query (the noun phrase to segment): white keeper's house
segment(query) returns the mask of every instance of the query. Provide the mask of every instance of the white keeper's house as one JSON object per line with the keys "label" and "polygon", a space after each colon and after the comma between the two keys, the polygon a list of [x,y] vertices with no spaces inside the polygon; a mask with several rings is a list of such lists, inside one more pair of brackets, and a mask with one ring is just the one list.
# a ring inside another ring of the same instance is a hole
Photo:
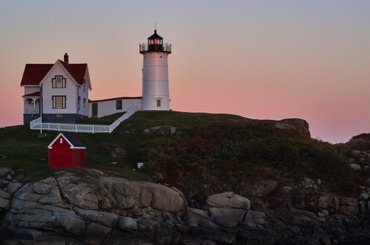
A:
{"label": "white keeper's house", "polygon": [[53,64],[26,64],[21,81],[21,85],[24,89],[23,101],[24,107],[23,119],[25,124],[29,123],[33,120],[38,118],[42,115],[42,122],[74,123],[85,117],[101,117],[121,112],[126,112],[130,107],[135,107],[142,110],[170,110],[169,86],[168,71],[168,56],[171,52],[171,44],[164,44],[163,39],[155,30],[153,35],[149,36],[147,43],[139,44],[139,50],[143,57],[142,82],[142,96],[134,97],[123,97],[95,100],[89,99],[89,92],[92,88],[88,66],[86,63],[70,63],[68,54],[66,53],[63,60],[58,60]]}

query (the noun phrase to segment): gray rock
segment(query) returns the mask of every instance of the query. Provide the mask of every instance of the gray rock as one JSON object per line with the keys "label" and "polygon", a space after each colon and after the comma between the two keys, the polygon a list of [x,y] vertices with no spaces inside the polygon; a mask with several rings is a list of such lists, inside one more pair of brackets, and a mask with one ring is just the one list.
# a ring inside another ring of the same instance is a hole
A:
{"label": "gray rock", "polygon": [[12,195],[17,191],[24,185],[20,183],[9,182],[6,187],[7,192],[11,195]]}
{"label": "gray rock", "polygon": [[361,151],[359,150],[352,150],[352,154],[356,156],[360,156],[361,155]]}
{"label": "gray rock", "polygon": [[356,160],[354,158],[350,158],[346,161],[349,163],[356,163]]}
{"label": "gray rock", "polygon": [[206,202],[208,206],[213,207],[218,207],[235,208],[239,209],[248,210],[250,209],[250,200],[244,197],[238,195],[232,192],[225,192],[223,193],[215,194],[208,197]]}
{"label": "gray rock", "polygon": [[361,166],[358,164],[354,163],[350,163],[349,166],[355,171],[360,171],[361,170]]}
{"label": "gray rock", "polygon": [[43,205],[39,203],[38,202],[25,200],[16,198],[12,198],[12,202],[10,204],[10,208],[14,210],[15,211],[23,210],[28,209],[34,209],[39,208]]}
{"label": "gray rock", "polygon": [[186,238],[186,240],[185,238],[183,242],[184,244],[185,245],[216,245],[218,244],[214,241],[206,240],[202,239],[190,238]]}
{"label": "gray rock", "polygon": [[90,223],[86,225],[86,230],[84,233],[84,238],[83,242],[86,244],[93,245],[100,245],[104,241],[106,237],[111,231],[111,229],[107,227],[94,223]]}
{"label": "gray rock", "polygon": [[188,225],[190,227],[201,227],[214,230],[221,230],[220,226],[216,224],[214,220],[210,217],[208,216],[208,212],[203,210],[191,208],[188,208],[188,212],[186,214],[184,218],[184,220]]}
{"label": "gray rock", "polygon": [[282,129],[294,130],[295,131],[302,135],[302,136],[311,137],[311,135],[309,129],[309,125],[306,120],[291,118],[293,119],[284,119],[275,123],[275,127]]}
{"label": "gray rock", "polygon": [[180,233],[174,230],[169,229],[161,227],[156,227],[154,233],[154,241],[162,245],[168,245],[172,244],[177,245],[175,244],[180,244],[180,240],[181,236]]}
{"label": "gray rock", "polygon": [[345,214],[352,215],[357,214],[358,210],[358,200],[355,198],[344,197],[343,199],[342,197],[340,204],[341,204],[340,209],[341,212]]}
{"label": "gray rock", "polygon": [[305,177],[304,178],[302,182],[302,184],[303,188],[308,189],[312,189],[317,190],[318,188],[318,187],[315,183],[315,181],[309,178]]}
{"label": "gray rock", "polygon": [[[279,234],[275,231],[267,229],[262,229],[256,228],[254,229],[239,229],[238,232],[238,237],[245,239],[248,239],[248,241],[256,241],[256,243],[251,243],[254,244],[275,244],[276,241],[281,240],[281,238]],[[293,242],[294,243],[287,243],[290,244],[297,244]]]}
{"label": "gray rock", "polygon": [[176,131],[177,127],[172,126],[168,125],[164,125],[162,126],[157,126],[146,129],[143,131],[145,135],[146,134],[160,134],[167,135],[176,133]]}
{"label": "gray rock", "polygon": [[119,217],[118,226],[119,229],[126,230],[134,230],[134,231],[138,230],[138,228],[136,220],[130,217]]}
{"label": "gray rock", "polygon": [[208,209],[208,213],[211,218],[215,220],[215,223],[223,227],[229,228],[236,227],[240,221],[242,221],[244,216],[250,207],[250,201],[246,198],[239,196],[232,192],[224,192],[226,193],[215,194],[208,197],[207,201]]}
{"label": "gray rock", "polygon": [[246,216],[245,215],[245,219],[242,223],[243,227],[248,228],[264,228],[266,224],[265,213],[262,212],[249,210]]}
{"label": "gray rock", "polygon": [[40,229],[51,230],[53,227],[56,220],[56,217],[52,215],[52,212],[42,209],[26,209],[24,214],[20,216],[18,221],[17,224],[19,227],[28,228]]}
{"label": "gray rock", "polygon": [[114,228],[117,225],[118,217],[116,214],[105,212],[98,211],[92,210],[87,210],[76,208],[74,209],[78,215],[82,217],[86,220],[98,223],[108,227]]}
{"label": "gray rock", "polygon": [[236,235],[234,234],[229,233],[220,231],[216,231],[212,230],[202,229],[201,232],[202,237],[204,237],[217,242],[221,242],[222,244],[226,243],[227,244],[232,244],[236,242]]}
{"label": "gray rock", "polygon": [[[7,232],[7,235],[2,242],[5,244],[11,245],[16,244],[25,244],[46,245],[50,244],[57,245],[65,245],[66,243],[66,239],[56,234],[52,234],[39,230],[18,227],[14,229]],[[76,243],[71,243],[69,244],[80,245],[82,244],[75,242]]]}
{"label": "gray rock", "polygon": [[46,197],[42,197],[37,201],[41,204],[48,204],[52,205],[63,206],[63,202],[64,203],[60,196],[44,196]]}
{"label": "gray rock", "polygon": [[318,213],[318,217],[324,218],[329,216],[329,214],[328,210],[323,210]]}
{"label": "gray rock", "polygon": [[360,200],[365,201],[369,200],[370,195],[366,193],[362,193],[360,196]]}
{"label": "gray rock", "polygon": [[82,235],[85,230],[85,224],[84,220],[80,217],[74,214],[67,212],[53,212],[53,214],[56,218],[56,221],[54,225],[54,230],[61,233],[66,234]]}
{"label": "gray rock", "polygon": [[10,203],[9,199],[6,199],[2,197],[0,197],[0,209],[9,209],[10,205]]}
{"label": "gray rock", "polygon": [[238,223],[242,220],[244,216],[247,211],[245,210],[239,209],[225,208],[217,207],[219,208],[214,207],[210,207],[208,212],[210,217],[215,220],[216,224],[220,225],[220,226],[228,228],[232,228],[238,226]]}
{"label": "gray rock", "polygon": [[115,151],[111,154],[113,157],[122,158],[126,156],[127,156],[127,151],[121,147],[117,147],[113,150]]}
{"label": "gray rock", "polygon": [[141,219],[139,220],[137,220],[137,225],[138,231],[150,237],[153,235],[156,227],[157,226],[159,225],[159,222],[155,220]]}
{"label": "gray rock", "polygon": [[246,190],[245,190],[248,195],[248,196],[261,197],[265,197],[268,195],[278,187],[279,184],[280,183],[274,180],[263,180],[251,185],[246,186]]}
{"label": "gray rock", "polygon": [[0,176],[4,176],[7,175],[13,171],[8,167],[0,167]]}
{"label": "gray rock", "polygon": [[50,191],[50,190],[53,186],[50,185],[37,182],[35,183],[33,183],[32,191],[37,194],[44,195],[48,194]]}
{"label": "gray rock", "polygon": [[57,179],[60,189],[64,198],[68,200],[72,204],[83,209],[87,209],[96,210],[98,209],[98,199],[96,195],[96,183],[84,183],[84,181],[77,177],[73,176],[65,176],[65,175],[58,178]]}
{"label": "gray rock", "polygon": [[50,177],[46,178],[40,181],[41,183],[55,186],[58,184],[56,179],[53,177]]}
{"label": "gray rock", "polygon": [[3,190],[0,189],[0,198],[9,199],[11,195],[7,192]]}
{"label": "gray rock", "polygon": [[360,201],[358,202],[359,208],[359,213],[362,214],[366,214],[367,211],[366,206],[366,202],[364,201]]}

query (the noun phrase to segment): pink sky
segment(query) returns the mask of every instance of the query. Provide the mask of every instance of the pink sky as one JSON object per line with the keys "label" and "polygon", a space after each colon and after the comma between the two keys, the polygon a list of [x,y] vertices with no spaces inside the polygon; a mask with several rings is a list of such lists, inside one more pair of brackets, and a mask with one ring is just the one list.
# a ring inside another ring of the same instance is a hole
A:
{"label": "pink sky", "polygon": [[1,112],[0,127],[22,123],[22,90],[19,86],[25,63],[53,63],[67,52],[71,63],[88,63],[93,89],[90,94],[91,99],[100,99],[123,96],[141,96],[141,80],[142,56],[139,52],[139,43],[145,42],[152,33],[156,21],[158,33],[164,38],[164,42],[172,43],[172,53],[169,57],[169,68],[171,108],[178,111],[238,114],[249,118],[266,119],[301,118],[307,120],[313,137],[335,143],[348,141],[352,136],[370,131],[370,27],[370,1],[319,0],[305,1],[246,1],[242,0],[226,1],[165,1],[125,1],[111,0],[107,1],[89,0],[71,1],[14,0],[0,2],[0,31],[2,38],[0,49],[0,106]]}

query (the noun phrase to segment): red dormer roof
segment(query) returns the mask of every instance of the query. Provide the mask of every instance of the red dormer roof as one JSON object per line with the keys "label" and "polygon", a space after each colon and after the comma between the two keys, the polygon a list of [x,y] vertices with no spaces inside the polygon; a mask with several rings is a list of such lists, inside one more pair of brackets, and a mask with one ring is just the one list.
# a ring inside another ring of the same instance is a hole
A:
{"label": "red dormer roof", "polygon": [[[26,64],[25,68],[21,82],[21,86],[30,85],[39,85],[42,80],[54,65],[55,64]],[[59,61],[63,66],[70,74],[78,84],[82,85],[84,81],[85,74],[87,69],[87,64],[68,64],[60,60]]]}

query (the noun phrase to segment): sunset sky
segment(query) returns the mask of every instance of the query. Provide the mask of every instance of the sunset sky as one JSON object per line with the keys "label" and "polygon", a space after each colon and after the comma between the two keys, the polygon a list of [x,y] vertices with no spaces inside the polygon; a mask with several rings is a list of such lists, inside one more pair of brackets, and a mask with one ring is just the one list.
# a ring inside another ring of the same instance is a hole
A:
{"label": "sunset sky", "polygon": [[19,87],[25,63],[53,63],[67,52],[71,63],[88,63],[92,86],[90,98],[94,100],[124,96],[141,96],[141,73],[143,58],[139,51],[139,43],[147,42],[147,37],[153,34],[155,23],[159,34],[164,38],[164,42],[172,43],[172,53],[169,57],[169,68],[171,108],[176,111],[220,113],[235,114],[254,119],[269,119],[300,118],[308,120],[312,137],[335,143],[348,141],[352,136],[370,131],[370,0],[312,0],[306,1],[258,0],[190,0],[184,1],[156,0],[63,0],[2,0],[0,4],[0,111],[0,127],[22,124],[23,102],[23,89]]}

